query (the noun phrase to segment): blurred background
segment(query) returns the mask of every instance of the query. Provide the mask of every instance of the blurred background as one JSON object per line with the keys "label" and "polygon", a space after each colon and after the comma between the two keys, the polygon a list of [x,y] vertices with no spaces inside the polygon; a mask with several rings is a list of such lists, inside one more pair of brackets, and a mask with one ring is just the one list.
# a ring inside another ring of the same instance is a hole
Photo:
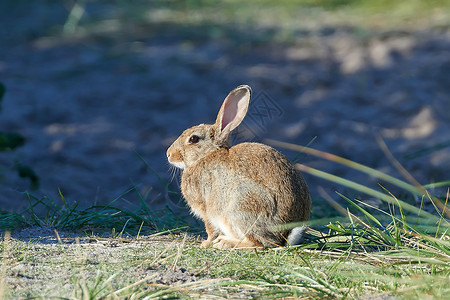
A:
{"label": "blurred background", "polygon": [[[172,178],[164,151],[183,130],[195,124],[213,122],[223,99],[236,85],[249,84],[254,92],[249,115],[235,137],[236,142],[272,139],[305,145],[347,158],[403,179],[382,149],[383,140],[396,159],[422,184],[448,180],[450,168],[450,1],[324,0],[274,1],[264,0],[236,1],[149,1],[1,0],[0,6],[0,81],[6,88],[0,110],[0,131],[21,134],[25,139],[24,144],[10,151],[0,151],[0,209],[18,211],[30,206],[29,199],[23,192],[28,191],[37,198],[46,197],[56,202],[61,201],[60,192],[67,201],[86,207],[119,199],[115,205],[134,206],[139,204],[138,191],[152,209],[158,210],[166,207],[186,209],[178,194],[178,177]],[[378,180],[329,161],[279,148],[286,155],[307,165],[378,189]],[[318,191],[323,189],[332,198],[339,199],[334,191],[343,191],[351,198],[358,193],[306,174],[314,200],[313,217],[326,215],[329,208]],[[436,194],[445,195],[446,187]],[[167,183],[176,193],[168,192]]]}

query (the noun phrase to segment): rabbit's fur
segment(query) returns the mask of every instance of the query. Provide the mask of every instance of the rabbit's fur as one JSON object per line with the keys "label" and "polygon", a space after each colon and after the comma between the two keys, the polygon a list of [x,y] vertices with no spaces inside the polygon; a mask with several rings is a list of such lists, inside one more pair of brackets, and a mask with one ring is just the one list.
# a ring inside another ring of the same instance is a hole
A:
{"label": "rabbit's fur", "polygon": [[232,131],[241,123],[247,112],[250,100],[251,90],[249,86],[243,85],[231,91],[224,101],[214,125],[201,124],[185,130],[180,136],[167,150],[168,161],[173,165],[183,170],[181,181],[181,191],[193,213],[204,221],[208,239],[202,242],[202,246],[212,245],[217,248],[274,247],[288,243],[297,244],[304,230],[302,226],[291,229],[280,229],[284,224],[309,220],[311,200],[307,185],[300,173],[295,170],[289,160],[278,151],[266,145],[258,143],[243,143],[230,147],[229,138]]}

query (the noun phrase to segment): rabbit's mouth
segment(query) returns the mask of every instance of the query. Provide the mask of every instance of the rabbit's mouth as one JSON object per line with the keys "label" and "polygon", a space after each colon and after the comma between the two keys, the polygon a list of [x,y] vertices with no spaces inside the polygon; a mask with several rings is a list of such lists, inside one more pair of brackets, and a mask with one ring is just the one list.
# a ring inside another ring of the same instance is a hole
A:
{"label": "rabbit's mouth", "polygon": [[186,168],[186,164],[185,163],[182,155],[179,150],[175,149],[172,144],[172,146],[169,147],[166,154],[167,155],[167,159],[170,164],[182,170]]}
{"label": "rabbit's mouth", "polygon": [[169,159],[169,163],[174,166],[180,169],[184,170],[186,166],[185,167],[185,163],[183,161],[179,161],[171,162]]}

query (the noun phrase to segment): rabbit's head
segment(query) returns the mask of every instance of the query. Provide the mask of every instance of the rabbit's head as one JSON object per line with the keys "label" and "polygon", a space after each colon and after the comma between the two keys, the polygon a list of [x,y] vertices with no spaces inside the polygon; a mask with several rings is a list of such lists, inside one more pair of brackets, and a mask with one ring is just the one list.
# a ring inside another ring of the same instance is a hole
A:
{"label": "rabbit's head", "polygon": [[169,163],[181,169],[187,168],[212,152],[221,148],[229,148],[229,140],[231,132],[242,122],[247,112],[251,94],[251,88],[246,85],[241,85],[231,91],[225,99],[220,109],[214,124],[202,124],[190,128],[184,131],[173,143],[167,150],[167,156]]}

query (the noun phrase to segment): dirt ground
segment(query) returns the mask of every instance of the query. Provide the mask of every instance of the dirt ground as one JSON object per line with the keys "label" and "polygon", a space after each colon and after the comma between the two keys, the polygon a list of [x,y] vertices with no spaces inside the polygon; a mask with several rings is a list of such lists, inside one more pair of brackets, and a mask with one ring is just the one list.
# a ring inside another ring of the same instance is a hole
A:
{"label": "dirt ground", "polygon": [[[253,105],[236,141],[270,138],[305,145],[342,156],[396,176],[400,176],[382,151],[376,137],[381,136],[393,154],[413,176],[423,184],[449,179],[450,158],[450,30],[446,28],[431,28],[373,33],[362,36],[354,35],[354,29],[345,27],[323,28],[298,36],[295,43],[284,45],[269,42],[261,44],[245,43],[245,32],[234,33],[243,41],[235,43],[218,39],[197,39],[172,29],[165,31],[151,26],[107,27],[92,34],[58,36],[55,32],[66,21],[67,9],[55,2],[47,5],[32,5],[33,15],[22,3],[0,11],[0,80],[7,88],[0,115],[0,130],[20,133],[26,137],[26,145],[10,153],[0,152],[0,208],[8,210],[21,210],[30,204],[21,193],[29,188],[29,183],[10,170],[16,160],[33,168],[40,178],[40,189],[31,192],[39,197],[45,195],[57,201],[59,188],[67,200],[85,206],[108,203],[135,185],[142,194],[147,194],[150,207],[159,209],[172,199],[158,177],[139,159],[135,152],[139,153],[165,182],[171,180],[164,151],[181,131],[195,124],[213,121],[223,99],[229,91],[239,84],[249,84],[254,90]],[[377,181],[342,166],[304,155],[299,160],[308,165],[376,188]],[[317,196],[317,187],[323,187],[334,197],[337,186],[306,175],[312,194]],[[135,206],[139,202],[135,193],[128,193],[119,201],[119,205]],[[291,158],[296,154],[282,150]],[[176,179],[171,184],[177,188]]]}
{"label": "dirt ground", "polygon": [[[94,282],[99,279],[101,284],[106,286],[117,285],[124,287],[132,283],[142,281],[151,286],[177,286],[202,280],[210,280],[210,276],[201,276],[176,265],[172,266],[165,262],[167,258],[172,258],[180,246],[196,244],[192,236],[183,242],[183,236],[143,236],[138,239],[128,238],[104,238],[96,236],[77,235],[73,233],[61,231],[56,232],[50,228],[35,228],[25,229],[12,235],[10,239],[1,246],[5,249],[9,267],[5,274],[6,291],[9,295],[22,298],[34,295],[45,295],[45,297],[69,297],[80,298],[84,283],[88,289],[95,291]],[[103,278],[98,277],[101,272],[118,278]],[[101,290],[102,286],[96,289]]]}

